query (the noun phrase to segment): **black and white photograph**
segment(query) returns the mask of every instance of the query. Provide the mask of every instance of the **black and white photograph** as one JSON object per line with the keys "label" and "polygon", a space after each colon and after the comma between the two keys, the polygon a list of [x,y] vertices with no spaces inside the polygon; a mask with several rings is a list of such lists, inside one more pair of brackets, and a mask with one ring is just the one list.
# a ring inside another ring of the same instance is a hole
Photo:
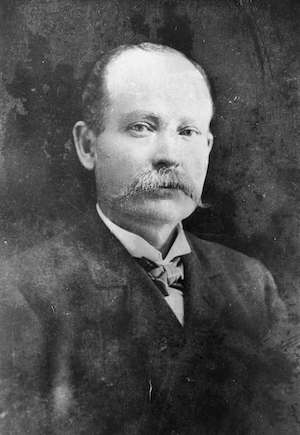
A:
{"label": "black and white photograph", "polygon": [[299,140],[299,42],[300,2],[289,0],[0,0],[0,435],[300,435],[300,163]]}

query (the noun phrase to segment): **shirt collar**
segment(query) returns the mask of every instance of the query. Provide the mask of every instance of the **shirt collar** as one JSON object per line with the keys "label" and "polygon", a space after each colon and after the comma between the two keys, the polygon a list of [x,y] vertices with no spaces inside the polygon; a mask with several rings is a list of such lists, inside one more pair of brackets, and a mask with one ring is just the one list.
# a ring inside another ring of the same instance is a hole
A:
{"label": "shirt collar", "polygon": [[186,238],[181,222],[177,227],[177,236],[165,258],[163,258],[161,252],[140,236],[124,229],[114,223],[107,217],[103,213],[98,203],[96,205],[97,212],[104,223],[113,234],[121,243],[129,253],[129,254],[137,258],[145,257],[158,265],[164,265],[169,263],[176,257],[185,255],[191,253],[191,248]]}

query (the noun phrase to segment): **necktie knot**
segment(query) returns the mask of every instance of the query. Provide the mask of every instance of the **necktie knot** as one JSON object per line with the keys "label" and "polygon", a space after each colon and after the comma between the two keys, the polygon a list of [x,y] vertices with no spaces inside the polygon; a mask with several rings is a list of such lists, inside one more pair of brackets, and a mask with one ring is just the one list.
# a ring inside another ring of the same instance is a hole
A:
{"label": "necktie knot", "polygon": [[183,299],[183,287],[184,271],[181,257],[176,257],[169,264],[156,266],[158,265],[145,258],[137,258],[137,262],[142,266],[159,289],[167,302],[173,311],[179,322],[183,325],[184,318]]}
{"label": "necktie knot", "polygon": [[169,295],[168,287],[172,287],[179,290],[182,290],[182,283],[179,281],[182,281],[184,277],[183,274],[183,268],[180,257],[176,257],[173,261],[165,265],[160,265],[158,266],[153,263],[145,258],[139,259],[139,263],[145,268],[152,280],[154,280],[159,287],[165,297]]}
{"label": "necktie knot", "polygon": [[161,265],[156,267],[152,269],[149,273],[152,279],[158,279],[162,281],[168,285],[169,286],[171,286],[181,279],[183,279],[183,273],[182,269],[183,268],[178,265],[180,258],[177,258],[175,261],[165,265]]}

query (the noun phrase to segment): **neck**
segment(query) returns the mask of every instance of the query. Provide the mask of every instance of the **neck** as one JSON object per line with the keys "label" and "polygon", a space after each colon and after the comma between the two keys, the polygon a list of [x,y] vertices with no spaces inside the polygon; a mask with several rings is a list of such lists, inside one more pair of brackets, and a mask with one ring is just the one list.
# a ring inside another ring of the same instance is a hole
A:
{"label": "neck", "polygon": [[177,234],[177,226],[179,222],[164,222],[151,220],[145,218],[144,220],[139,217],[135,219],[132,215],[128,216],[115,213],[112,210],[101,207],[103,212],[112,222],[124,229],[140,236],[162,253],[163,258],[167,254],[175,239]]}
{"label": "neck", "polygon": [[155,225],[155,223],[148,224],[150,223],[148,222],[143,225],[143,223],[139,221],[140,222],[131,222],[128,224],[125,222],[116,223],[123,228],[140,236],[153,246],[160,251],[163,257],[165,257],[169,251],[176,237],[177,233],[177,224],[167,225],[169,224],[161,225]]}

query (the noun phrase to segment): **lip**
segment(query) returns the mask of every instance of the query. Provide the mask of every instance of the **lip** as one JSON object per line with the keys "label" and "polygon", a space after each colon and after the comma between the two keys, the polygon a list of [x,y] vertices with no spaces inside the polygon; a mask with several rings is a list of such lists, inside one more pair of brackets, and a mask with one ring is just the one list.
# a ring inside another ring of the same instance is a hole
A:
{"label": "lip", "polygon": [[174,191],[179,191],[182,189],[171,187],[166,187],[162,186],[160,187],[156,188],[158,189],[153,190],[154,192],[157,191],[169,191],[176,192]]}
{"label": "lip", "polygon": [[160,186],[159,185],[158,189],[162,189],[175,190],[180,190],[179,187],[169,186],[162,186],[164,185]]}
{"label": "lip", "polygon": [[183,191],[181,189],[169,187],[158,187],[157,189],[147,192],[151,195],[152,193],[155,197],[155,195],[168,196],[173,196]]}

